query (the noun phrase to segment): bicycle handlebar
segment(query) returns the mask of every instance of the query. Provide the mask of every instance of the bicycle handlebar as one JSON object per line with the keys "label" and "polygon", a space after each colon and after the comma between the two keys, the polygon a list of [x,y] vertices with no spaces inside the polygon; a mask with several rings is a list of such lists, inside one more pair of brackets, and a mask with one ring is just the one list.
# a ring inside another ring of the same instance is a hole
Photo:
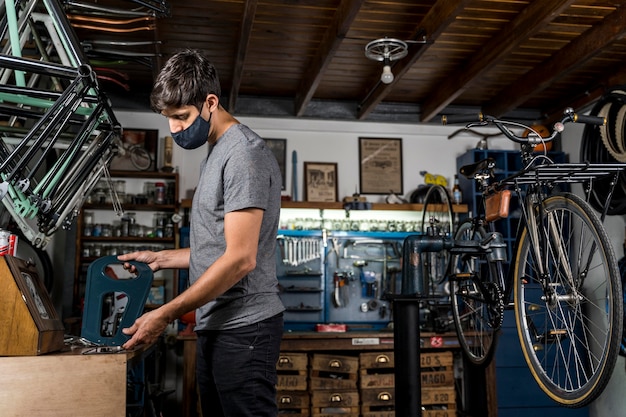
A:
{"label": "bicycle handlebar", "polygon": [[443,125],[454,124],[466,124],[466,128],[478,126],[494,125],[506,136],[511,140],[518,143],[529,143],[550,142],[560,133],[564,130],[564,124],[569,122],[590,124],[595,125],[606,125],[606,118],[602,117],[583,115],[576,113],[570,108],[565,110],[564,115],[560,121],[554,124],[550,136],[540,138],[535,135],[528,134],[526,137],[515,134],[508,126],[524,128],[529,132],[534,132],[531,126],[527,126],[522,123],[506,120],[502,120],[482,113],[451,115],[443,115],[441,120]]}

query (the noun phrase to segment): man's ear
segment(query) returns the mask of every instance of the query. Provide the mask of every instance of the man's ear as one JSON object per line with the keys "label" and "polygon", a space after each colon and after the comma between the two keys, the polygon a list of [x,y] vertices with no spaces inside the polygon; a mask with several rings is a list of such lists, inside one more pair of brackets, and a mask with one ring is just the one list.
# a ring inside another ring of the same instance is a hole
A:
{"label": "man's ear", "polygon": [[213,94],[209,94],[206,99],[206,103],[209,110],[211,112],[217,109],[219,105],[219,99],[217,95]]}

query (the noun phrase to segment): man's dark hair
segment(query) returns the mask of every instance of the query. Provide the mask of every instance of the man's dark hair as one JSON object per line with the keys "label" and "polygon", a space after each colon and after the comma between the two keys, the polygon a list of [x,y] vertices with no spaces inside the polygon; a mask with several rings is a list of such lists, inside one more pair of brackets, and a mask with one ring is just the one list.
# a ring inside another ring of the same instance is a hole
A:
{"label": "man's dark hair", "polygon": [[200,51],[188,49],[177,53],[168,60],[157,76],[150,98],[151,109],[158,113],[171,106],[176,108],[188,105],[193,105],[200,109],[201,105],[209,94],[221,95],[221,87],[216,69]]}

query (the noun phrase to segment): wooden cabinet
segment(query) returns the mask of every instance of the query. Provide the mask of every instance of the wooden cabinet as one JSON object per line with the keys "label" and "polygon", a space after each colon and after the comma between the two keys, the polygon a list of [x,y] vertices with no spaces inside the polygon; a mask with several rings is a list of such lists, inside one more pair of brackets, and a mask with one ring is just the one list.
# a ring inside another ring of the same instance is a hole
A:
{"label": "wooden cabinet", "polygon": [[[277,398],[281,414],[308,416],[330,416],[334,415],[372,417],[395,417],[394,350],[394,335],[390,332],[354,332],[341,333],[295,332],[285,332],[281,345],[281,353],[277,366],[278,377]],[[491,417],[496,416],[495,383],[492,366],[482,369],[464,365],[456,333],[420,333],[421,361],[422,401],[429,417],[454,417],[464,415]],[[197,394],[195,388],[195,355],[196,341],[194,335],[179,338],[184,343],[183,416],[196,416]]]}
{"label": "wooden cabinet", "polygon": [[[111,171],[111,185],[102,180],[94,189],[88,200],[83,206],[77,221],[76,254],[73,293],[73,305],[77,316],[81,315],[87,275],[89,264],[99,257],[143,249],[159,250],[178,247],[178,217],[179,204],[177,200],[179,193],[178,173],[170,173],[139,171]],[[152,290],[147,304],[159,305],[171,298],[178,292],[176,271],[160,271],[155,274]],[[120,202],[122,211],[116,210],[110,188],[115,189]]]}

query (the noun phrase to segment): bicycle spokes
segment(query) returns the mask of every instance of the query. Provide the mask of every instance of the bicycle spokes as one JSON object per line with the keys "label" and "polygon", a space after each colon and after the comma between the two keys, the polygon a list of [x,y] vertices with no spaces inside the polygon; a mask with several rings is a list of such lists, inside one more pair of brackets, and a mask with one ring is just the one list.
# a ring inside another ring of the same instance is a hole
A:
{"label": "bicycle spokes", "polygon": [[583,201],[573,195],[549,197],[543,204],[543,212],[537,225],[541,243],[539,260],[535,255],[534,243],[528,228],[521,235],[516,264],[515,306],[520,340],[526,360],[541,388],[552,398],[562,404],[570,406],[582,406],[597,397],[608,381],[619,345],[621,311],[614,291],[619,285],[610,243],[597,218]]}

